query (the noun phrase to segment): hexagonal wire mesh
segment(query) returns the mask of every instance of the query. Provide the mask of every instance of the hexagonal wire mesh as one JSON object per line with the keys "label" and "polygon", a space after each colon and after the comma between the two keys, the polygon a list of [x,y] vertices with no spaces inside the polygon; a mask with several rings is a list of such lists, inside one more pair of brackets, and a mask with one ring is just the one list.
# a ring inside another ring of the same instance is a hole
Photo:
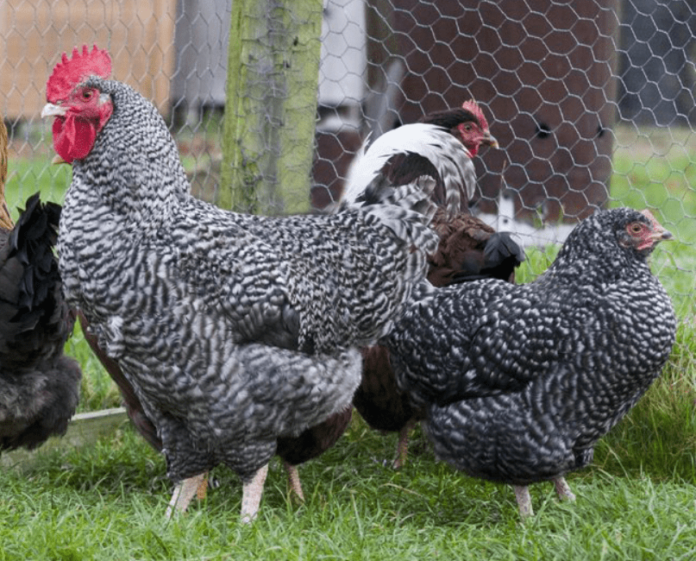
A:
{"label": "hexagonal wire mesh", "polygon": [[[315,159],[311,190],[283,195],[323,207],[338,197],[349,164],[362,139],[473,97],[483,106],[502,149],[485,151],[476,161],[480,187],[471,208],[500,229],[516,229],[529,245],[563,237],[571,224],[601,206],[624,205],[652,208],[681,241],[656,254],[656,264],[673,295],[691,311],[696,233],[696,148],[694,96],[696,45],[696,9],[688,0],[594,0],[586,2],[563,0],[438,1],[410,0],[324,0]],[[48,75],[60,52],[86,42],[110,48],[114,59],[114,76],[131,84],[154,102],[169,120],[197,195],[214,198],[221,156],[220,142],[231,2],[227,0],[168,0],[108,2],[101,0],[9,0],[1,4],[5,54],[0,73],[5,100],[2,109],[12,134],[7,202],[14,209],[40,186],[49,199],[60,201],[69,182],[69,169],[48,166],[52,153],[48,126],[38,121]],[[293,206],[282,200],[278,209]]]}

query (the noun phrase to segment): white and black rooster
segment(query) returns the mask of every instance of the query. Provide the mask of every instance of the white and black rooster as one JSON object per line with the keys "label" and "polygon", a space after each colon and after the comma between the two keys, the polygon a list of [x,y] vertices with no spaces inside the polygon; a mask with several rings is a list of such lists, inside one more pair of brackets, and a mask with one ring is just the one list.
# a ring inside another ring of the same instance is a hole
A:
{"label": "white and black rooster", "polygon": [[187,504],[197,486],[185,484],[220,463],[234,470],[243,481],[242,520],[250,521],[257,514],[268,462],[275,452],[278,436],[294,436],[348,406],[360,379],[361,359],[357,348],[387,334],[426,270],[426,255],[436,249],[437,237],[428,226],[435,209],[429,199],[434,183],[427,178],[393,194],[383,190],[368,203],[347,206],[335,214],[273,218],[236,214],[193,198],[168,127],[152,104],[127,85],[108,79],[112,66],[107,51],[83,48],[63,57],[48,80],[44,116],[53,116],[53,144],[60,158],[72,164],[73,178],[64,203],[59,243],[60,269],[69,303],[86,316],[101,348],[118,363],[158,431],[167,460],[169,476],[177,485],[171,502],[179,509]]}

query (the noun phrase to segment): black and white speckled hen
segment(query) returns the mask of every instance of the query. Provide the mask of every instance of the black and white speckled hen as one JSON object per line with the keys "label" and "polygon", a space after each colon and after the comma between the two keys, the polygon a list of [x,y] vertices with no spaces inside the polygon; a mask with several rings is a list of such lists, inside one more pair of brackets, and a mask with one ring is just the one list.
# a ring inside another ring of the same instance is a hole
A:
{"label": "black and white speckled hen", "polygon": [[[482,145],[497,147],[497,142],[490,132],[488,123],[481,109],[475,101],[469,100],[460,107],[425,115],[420,123],[403,126],[377,138],[367,149],[363,149],[351,168],[345,197],[349,200],[360,200],[365,183],[378,173],[385,173],[393,185],[402,185],[424,174],[436,179],[437,189],[433,200],[440,206],[431,224],[440,238],[437,251],[428,258],[429,266],[428,279],[435,287],[484,278],[498,278],[514,282],[514,271],[524,258],[524,252],[507,233],[499,233],[468,212],[468,203],[475,190],[475,174],[472,158],[478,154]],[[412,404],[407,394],[398,388],[387,350],[384,346],[376,345],[363,350],[363,378],[352,403],[369,425],[376,430],[399,433],[394,468],[400,468],[406,460],[409,435],[412,428],[424,415],[423,409]]]}
{"label": "black and white speckled hen", "polygon": [[17,224],[13,225],[5,202],[4,188],[7,166],[7,130],[0,119],[0,438],[0,450],[11,450],[20,447],[32,449],[42,444],[51,436],[64,434],[78,403],[81,375],[81,370],[76,362],[63,354],[63,347],[72,330],[74,319],[63,299],[57,261],[53,252],[57,236],[60,207],[52,203],[41,203],[38,193],[29,198]]}
{"label": "black and white speckled hen", "polygon": [[153,105],[125,84],[107,79],[111,68],[108,52],[86,48],[62,59],[49,78],[44,116],[54,116],[53,141],[58,155],[73,166],[73,177],[63,208],[59,248],[61,273],[69,302],[86,316],[101,346],[125,373],[162,440],[169,476],[177,485],[172,501],[186,501],[182,482],[224,463],[243,480],[242,517],[248,521],[256,514],[266,473],[279,436],[294,436],[348,406],[360,378],[361,362],[356,346],[368,344],[389,332],[414,288],[425,276],[426,252],[434,251],[438,238],[427,226],[435,210],[428,198],[434,186],[427,178],[398,193],[383,189],[362,205],[347,206],[335,214],[273,218],[236,214],[193,198],[172,137]]}
{"label": "black and white speckled hen", "polygon": [[626,414],[660,373],[675,341],[676,320],[670,298],[648,267],[647,258],[659,242],[672,237],[648,212],[622,208],[598,212],[575,227],[551,267],[533,283],[516,285],[494,280],[473,282],[434,290],[411,307],[386,340],[399,383],[417,403],[427,405],[426,432],[438,458],[475,477],[514,485],[522,515],[533,512],[526,485],[552,479],[561,497],[573,498],[563,475],[590,463],[596,442]]}

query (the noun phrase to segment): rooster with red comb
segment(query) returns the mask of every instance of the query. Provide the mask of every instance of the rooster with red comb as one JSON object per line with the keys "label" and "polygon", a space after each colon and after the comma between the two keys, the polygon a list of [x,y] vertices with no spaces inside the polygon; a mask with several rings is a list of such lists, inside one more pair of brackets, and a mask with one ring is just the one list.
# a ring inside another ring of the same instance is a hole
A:
{"label": "rooster with red comb", "polygon": [[348,407],[360,377],[360,347],[387,334],[416,286],[424,281],[427,255],[436,249],[437,237],[428,225],[435,211],[429,198],[434,186],[430,179],[419,179],[395,193],[379,192],[365,205],[346,205],[336,214],[270,218],[228,212],[192,197],[175,144],[165,123],[153,105],[127,85],[109,79],[108,53],[96,49],[77,51],[57,65],[47,84],[48,102],[42,114],[54,117],[54,146],[62,159],[73,164],[73,179],[65,198],[59,243],[60,269],[68,301],[83,313],[104,352],[122,371],[157,431],[175,489],[171,505],[184,509],[196,489],[183,484],[221,463],[235,471],[243,481],[242,519],[249,522],[257,514],[269,461],[276,450],[278,438],[296,435]]}

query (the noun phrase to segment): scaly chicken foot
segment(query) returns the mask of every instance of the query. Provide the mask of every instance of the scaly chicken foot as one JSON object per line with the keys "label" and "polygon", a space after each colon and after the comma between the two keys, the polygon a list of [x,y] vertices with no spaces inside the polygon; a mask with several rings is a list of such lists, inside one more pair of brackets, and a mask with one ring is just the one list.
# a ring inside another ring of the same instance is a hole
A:
{"label": "scaly chicken foot", "polygon": [[283,463],[288,475],[288,486],[290,493],[295,495],[299,501],[303,503],[305,499],[304,496],[301,484],[298,467],[293,465],[287,462],[283,462]]}
{"label": "scaly chicken foot", "polygon": [[407,459],[410,434],[415,427],[417,420],[415,419],[410,419],[401,429],[399,432],[396,451],[396,457],[392,465],[393,469],[398,470],[402,468],[406,463]]}
{"label": "scaly chicken foot", "polygon": [[259,508],[265,481],[268,471],[268,463],[258,470],[251,480],[243,485],[243,491],[241,511],[241,522],[244,524],[249,524],[256,518]]}
{"label": "scaly chicken foot", "polygon": [[[171,519],[175,511],[181,513],[185,513],[194,495],[198,495],[199,499],[205,497],[205,490],[207,487],[207,472],[203,473],[181,481],[176,485],[165,514],[167,520]],[[202,497],[201,493],[202,488]]]}
{"label": "scaly chicken foot", "polygon": [[576,500],[576,496],[571,490],[565,478],[563,476],[555,478],[552,480],[554,484],[556,492],[560,500],[574,501]]}
{"label": "scaly chicken foot", "polygon": [[[534,514],[529,491],[527,486],[517,486],[513,485],[513,487],[521,515],[524,518],[532,516]],[[560,476],[552,479],[557,494],[560,500],[572,501],[576,501],[576,496],[571,490],[567,482],[564,477]]]}
{"label": "scaly chicken foot", "polygon": [[533,516],[534,513],[531,501],[531,497],[527,486],[522,486],[512,485],[513,489],[515,493],[521,517],[524,519]]}

